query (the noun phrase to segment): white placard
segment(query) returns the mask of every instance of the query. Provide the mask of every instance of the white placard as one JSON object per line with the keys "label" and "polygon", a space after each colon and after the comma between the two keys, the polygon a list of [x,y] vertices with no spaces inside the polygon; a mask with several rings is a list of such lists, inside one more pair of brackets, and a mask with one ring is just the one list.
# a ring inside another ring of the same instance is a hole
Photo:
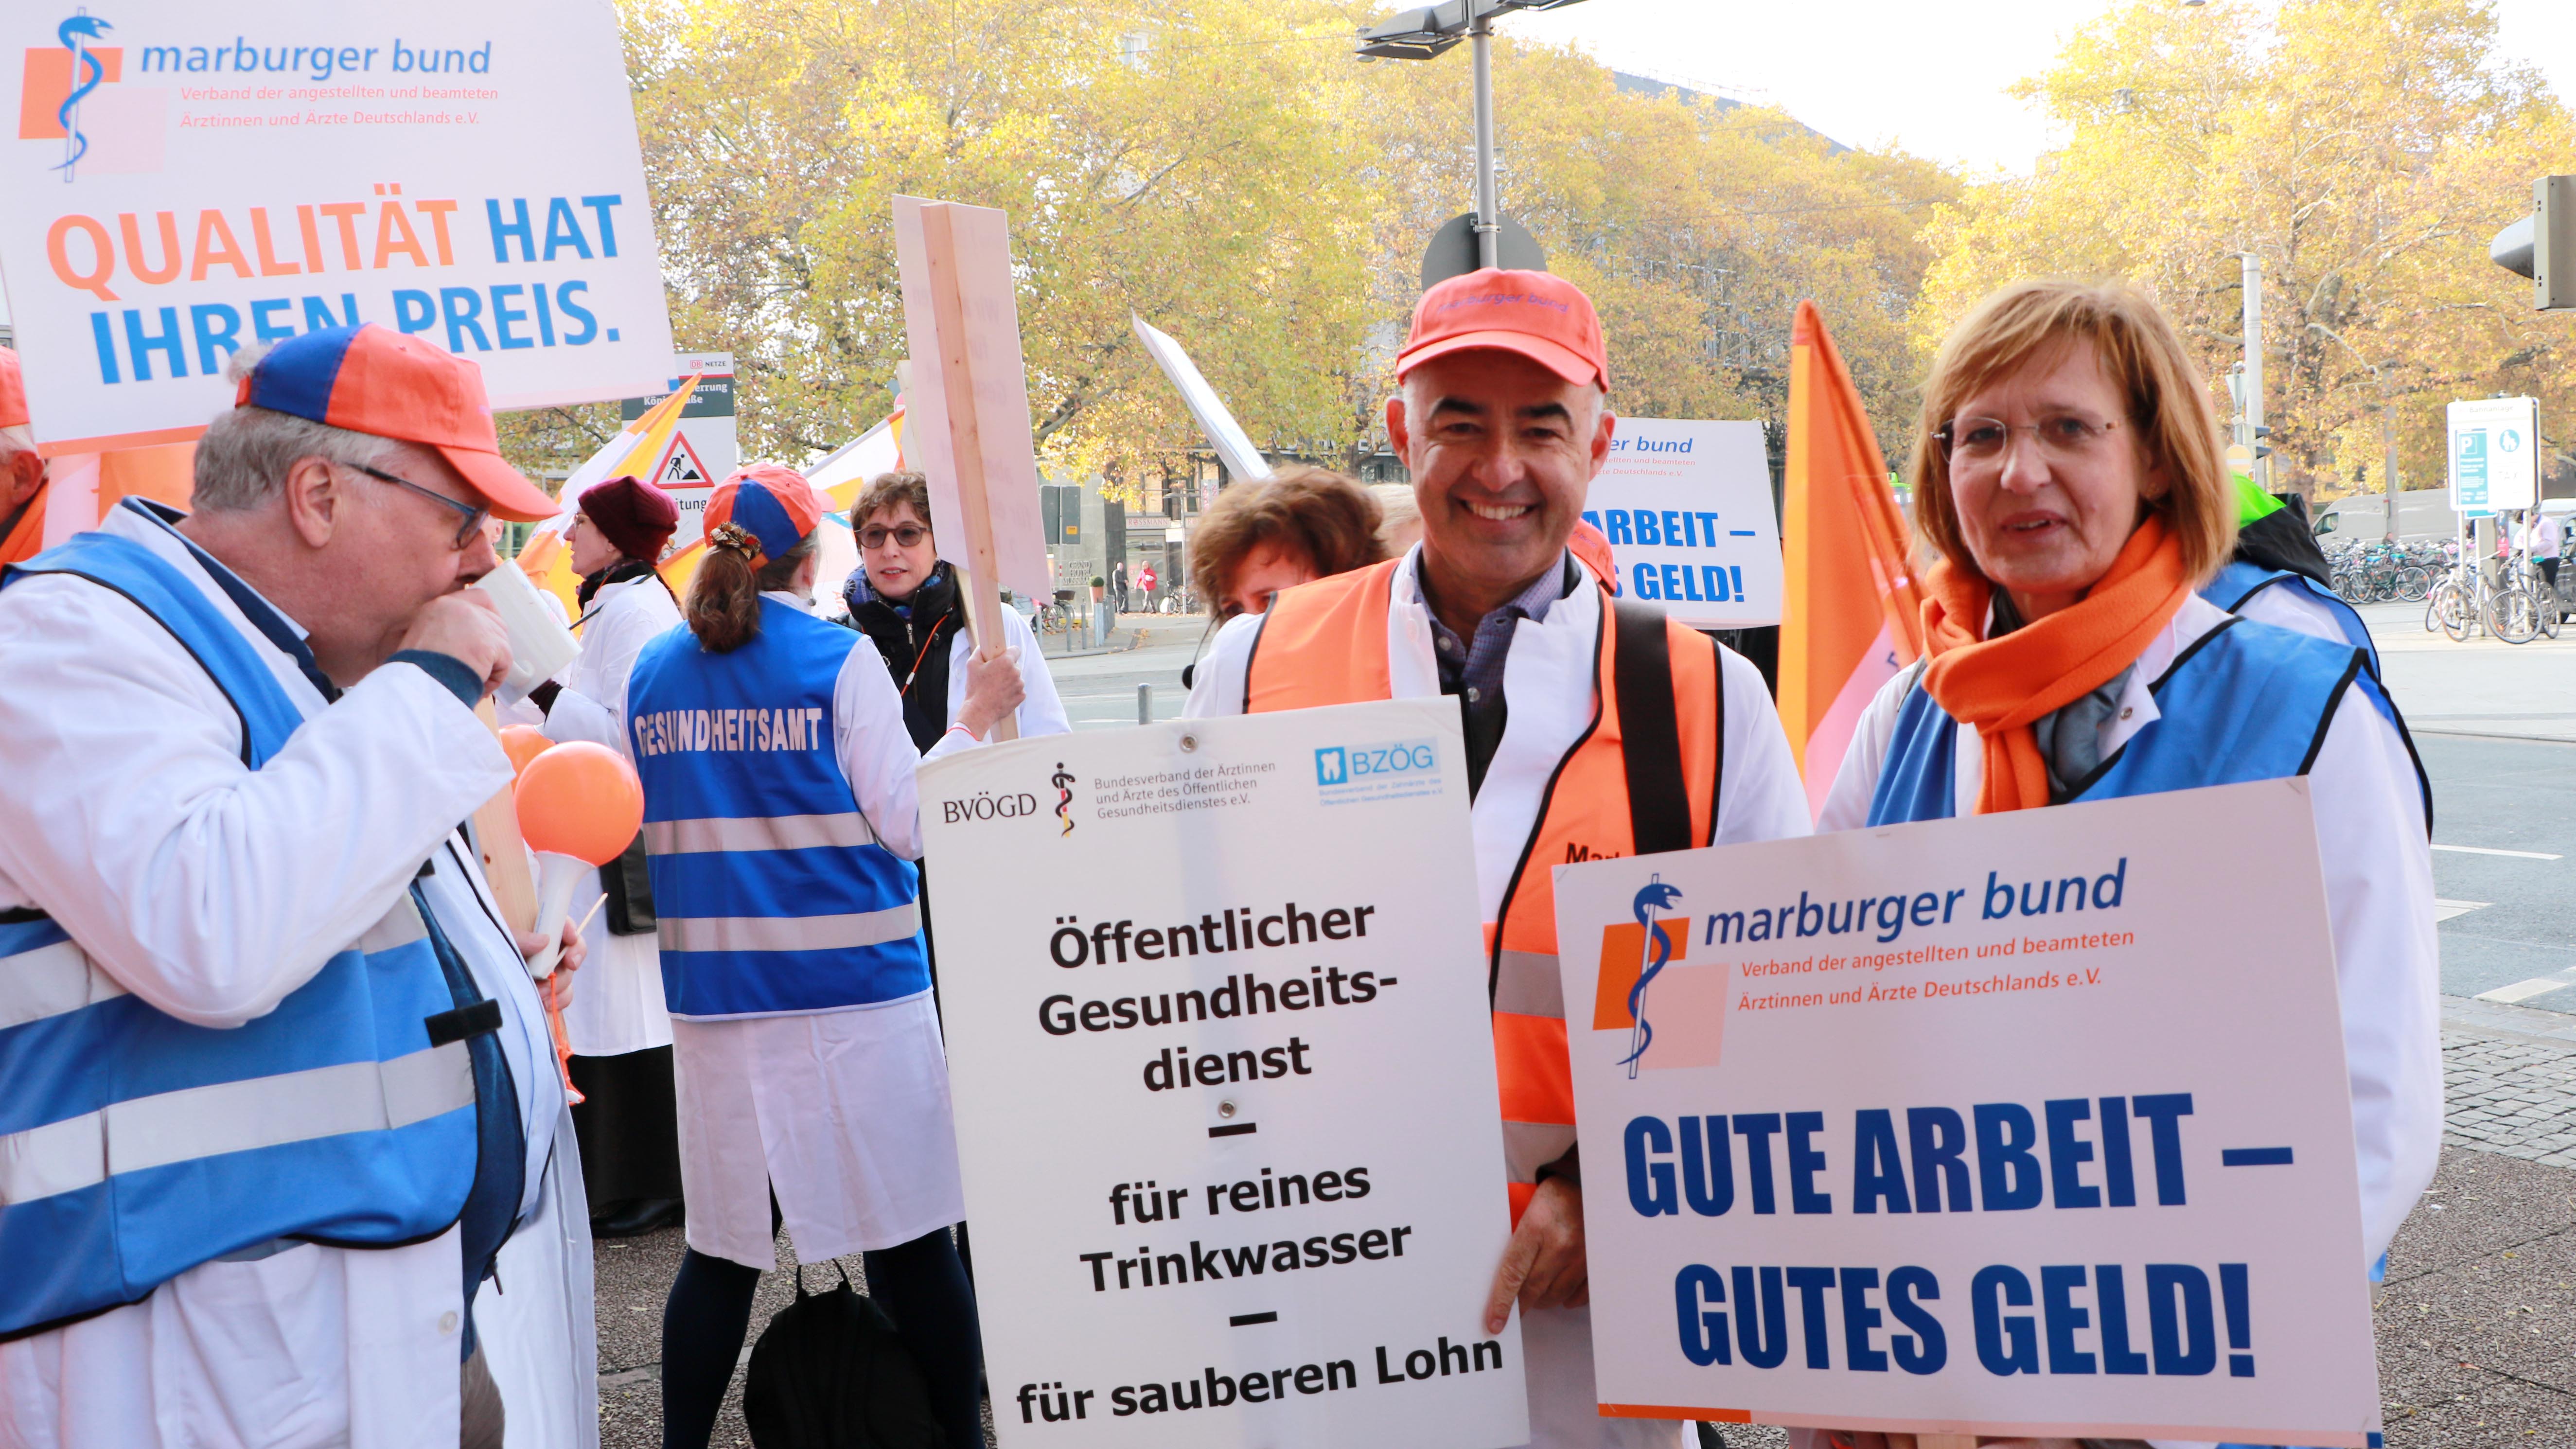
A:
{"label": "white placard", "polygon": [[[2354,1446],[2380,1424],[2339,1001],[2306,780],[2282,780],[1560,868],[1557,901],[1584,1172],[1598,1389],[1603,1402],[1677,1415],[1857,1429]],[[1641,912],[1662,920],[1672,957],[1645,983],[1643,1031],[1630,1014],[1648,940]]]}
{"label": "white placard", "polygon": [[1784,566],[1760,423],[1622,418],[1617,419],[1609,462],[1591,484],[1583,516],[1610,539],[1625,597],[1658,603],[1675,619],[1698,627],[1731,628],[1776,624],[1780,618]]}
{"label": "white placard", "polygon": [[1130,321],[1141,343],[1180,396],[1211,447],[1237,478],[1263,479],[1273,470],[1180,344],[1133,313]]}
{"label": "white placard", "polygon": [[239,345],[371,321],[422,335],[480,364],[492,407],[503,409],[586,402],[650,391],[662,378],[672,347],[617,18],[608,0],[445,0],[432,8],[381,0],[98,0],[93,5],[14,6],[0,26],[0,113],[18,118],[0,170],[0,256],[37,439],[51,453],[185,440],[233,400],[222,366]]}
{"label": "white placard", "polygon": [[954,755],[922,769],[921,796],[947,1038],[989,1380],[1003,1446],[1385,1446],[1400,1449],[1488,1449],[1529,1439],[1517,1319],[1498,1339],[1481,1332],[1481,1308],[1510,1227],[1459,718],[1445,700],[1422,700],[1205,720],[1021,741]]}
{"label": "white placard", "polygon": [[[894,230],[908,341],[914,360],[905,384],[906,422],[903,437],[906,462],[925,475],[932,504],[934,533],[963,559],[970,546],[951,434],[943,357],[962,354],[971,382],[985,496],[992,532],[997,587],[1028,596],[1046,596],[1053,586],[1044,539],[1025,365],[1016,314],[1016,289],[1006,215],[995,209],[895,196]],[[962,338],[941,337],[923,220],[928,205],[946,205],[953,243]]]}
{"label": "white placard", "polygon": [[2533,507],[2538,497],[2540,443],[2536,399],[2525,397],[2452,402],[2446,409],[2449,466],[2448,477],[2452,507],[2465,517],[2486,517],[2502,511]]}

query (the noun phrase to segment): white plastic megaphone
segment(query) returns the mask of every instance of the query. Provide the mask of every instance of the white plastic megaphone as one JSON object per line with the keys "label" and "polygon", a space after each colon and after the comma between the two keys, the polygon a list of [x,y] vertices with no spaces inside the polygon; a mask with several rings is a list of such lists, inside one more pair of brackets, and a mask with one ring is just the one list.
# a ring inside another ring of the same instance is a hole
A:
{"label": "white plastic megaphone", "polygon": [[505,561],[473,585],[492,599],[507,633],[513,661],[499,691],[505,702],[516,703],[575,659],[580,647],[569,627],[559,600],[538,588],[514,563]]}

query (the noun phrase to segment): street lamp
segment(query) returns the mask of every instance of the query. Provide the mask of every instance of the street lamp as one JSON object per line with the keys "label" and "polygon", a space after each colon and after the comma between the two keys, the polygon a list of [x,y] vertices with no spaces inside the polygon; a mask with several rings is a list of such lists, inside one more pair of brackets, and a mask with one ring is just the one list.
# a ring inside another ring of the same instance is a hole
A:
{"label": "street lamp", "polygon": [[1362,59],[1433,60],[1465,39],[1472,42],[1477,170],[1474,226],[1479,267],[1495,268],[1500,262],[1500,209],[1496,194],[1493,107],[1490,55],[1491,24],[1494,17],[1516,11],[1548,11],[1574,4],[1581,0],[1446,0],[1442,3],[1403,10],[1360,32],[1355,53]]}

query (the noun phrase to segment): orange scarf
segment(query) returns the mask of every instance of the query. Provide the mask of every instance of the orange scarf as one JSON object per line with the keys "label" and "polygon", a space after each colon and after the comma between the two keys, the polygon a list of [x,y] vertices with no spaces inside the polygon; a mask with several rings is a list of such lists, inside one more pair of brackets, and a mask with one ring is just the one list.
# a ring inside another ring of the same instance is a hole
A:
{"label": "orange scarf", "polygon": [[2078,603],[1993,641],[1980,638],[1989,612],[1991,584],[1943,558],[1929,569],[1921,612],[1928,656],[1923,686],[1952,718],[1977,729],[1983,744],[1983,784],[1975,813],[1981,814],[2049,805],[2048,774],[2032,728],[2033,722],[2102,686],[2131,665],[2192,594],[2178,543],[2158,517],[2151,516],[2135,530],[2106,573]]}

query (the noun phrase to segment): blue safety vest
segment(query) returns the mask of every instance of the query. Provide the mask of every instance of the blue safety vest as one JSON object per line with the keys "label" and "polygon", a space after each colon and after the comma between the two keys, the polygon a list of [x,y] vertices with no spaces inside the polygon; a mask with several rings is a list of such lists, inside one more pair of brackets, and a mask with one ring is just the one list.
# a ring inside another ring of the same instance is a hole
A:
{"label": "blue safety vest", "polygon": [[2350,604],[2330,589],[2305,576],[2288,570],[2270,569],[2238,558],[2224,565],[2213,579],[2199,591],[2201,597],[2227,613],[2235,613],[2264,589],[2276,587],[2295,589],[2323,606],[2335,621],[2348,643],[2364,653],[2371,676],[2381,678],[2379,654],[2367,627]]}
{"label": "blue safety vest", "polygon": [[[2073,790],[2076,800],[2094,800],[2304,775],[2311,767],[2346,685],[2377,692],[2360,653],[2314,637],[2231,617],[2190,645],[2151,686],[2160,713]],[[1901,706],[1869,814],[1869,825],[1949,818],[1954,814],[1958,725],[1917,681]]]}
{"label": "blue safety vest", "polygon": [[[633,751],[645,793],[644,831],[657,916],[666,1001],[673,1017],[703,1019],[824,1012],[900,1000],[929,990],[915,867],[885,849],[860,813],[835,751],[833,696],[844,662],[864,637],[764,598],[759,629],[751,641],[729,653],[708,652],[685,625],[671,630],[642,650],[630,680],[627,708]],[[899,729],[884,746],[912,749]]]}
{"label": "blue safety vest", "polygon": [[[459,1220],[477,1176],[477,1081],[499,1067],[496,1008],[437,956],[417,894],[401,895],[384,917],[266,1015],[235,1029],[200,1028],[152,1008],[98,969],[60,926],[39,911],[0,916],[0,1340],[136,1301],[194,1266],[286,1238],[352,1247],[393,1247],[437,1235]],[[120,593],[169,631],[222,688],[243,722],[243,761],[255,771],[278,753],[304,718],[244,638],[183,574],[133,540],[87,532],[0,575],[0,587],[37,573],[75,575]]]}
{"label": "blue safety vest", "polygon": [[2386,690],[2379,653],[2365,623],[2346,600],[2307,576],[2287,570],[2271,569],[2237,558],[2224,565],[2211,582],[2199,591],[2202,599],[2231,614],[2238,613],[2244,605],[2268,588],[2294,589],[2325,607],[2348,643],[2362,652],[2369,677],[2380,686],[2367,693],[2374,708],[2396,729],[2417,774],[2428,836],[2433,821],[2433,792],[2401,712]]}

